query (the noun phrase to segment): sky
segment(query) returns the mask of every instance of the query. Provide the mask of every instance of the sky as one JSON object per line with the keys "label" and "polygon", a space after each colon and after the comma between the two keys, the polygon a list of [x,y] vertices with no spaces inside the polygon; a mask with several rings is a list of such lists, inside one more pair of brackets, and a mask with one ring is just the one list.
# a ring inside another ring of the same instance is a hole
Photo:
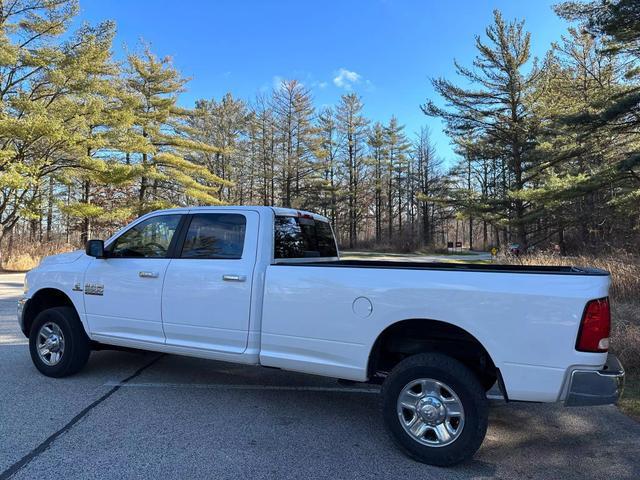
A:
{"label": "sky", "polygon": [[567,23],[556,16],[552,9],[555,0],[341,0],[272,0],[210,0],[81,0],[81,11],[75,26],[85,21],[94,24],[104,20],[114,20],[118,26],[114,48],[117,58],[140,50],[141,40],[149,44],[156,55],[172,57],[174,65],[184,76],[192,78],[179,102],[189,108],[200,98],[218,98],[230,91],[235,97],[251,100],[261,91],[269,91],[283,79],[297,79],[310,89],[316,106],[335,105],[343,93],[355,92],[363,98],[365,115],[374,121],[385,123],[395,114],[411,136],[423,126],[429,127],[438,152],[448,164],[455,156],[439,120],[425,116],[419,108],[427,98],[438,99],[430,84],[430,78],[441,77],[456,80],[453,59],[469,67],[476,53],[475,36],[481,34],[492,21],[492,11],[498,8],[506,19],[525,19],[525,28],[532,33],[532,55],[541,57],[566,30]]}

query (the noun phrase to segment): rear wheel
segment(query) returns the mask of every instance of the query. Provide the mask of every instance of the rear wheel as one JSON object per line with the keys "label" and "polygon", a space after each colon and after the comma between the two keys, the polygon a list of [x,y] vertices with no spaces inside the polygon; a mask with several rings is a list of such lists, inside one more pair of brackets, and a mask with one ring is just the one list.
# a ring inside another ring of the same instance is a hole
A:
{"label": "rear wheel", "polygon": [[90,350],[89,340],[79,319],[74,309],[70,307],[55,307],[41,311],[36,317],[30,331],[29,344],[32,361],[38,370],[46,376],[59,378],[75,374],[83,368],[89,358]]}
{"label": "rear wheel", "polygon": [[488,418],[488,406],[484,388],[474,373],[458,361],[442,354],[426,353],[410,357],[399,363],[385,380],[382,391],[383,414],[385,423],[393,438],[409,456],[421,462],[441,466],[453,465],[472,457],[480,446],[486,433]]}

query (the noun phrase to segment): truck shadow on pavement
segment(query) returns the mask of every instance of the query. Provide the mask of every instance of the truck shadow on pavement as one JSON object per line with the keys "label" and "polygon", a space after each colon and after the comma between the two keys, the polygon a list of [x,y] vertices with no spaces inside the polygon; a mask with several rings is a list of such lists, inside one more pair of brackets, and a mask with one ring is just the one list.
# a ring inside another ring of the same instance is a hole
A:
{"label": "truck shadow on pavement", "polygon": [[212,428],[211,433],[241,444],[261,455],[273,466],[276,459],[291,459],[287,463],[306,458],[311,450],[316,452],[315,461],[309,460],[317,469],[324,470],[328,459],[333,465],[342,465],[342,472],[350,471],[350,462],[356,457],[359,464],[375,464],[380,471],[399,478],[417,470],[439,472],[438,479],[456,475],[466,478],[501,476],[517,478],[640,478],[640,424],[624,416],[614,407],[571,408],[555,405],[493,402],[487,439],[472,461],[449,470],[427,467],[410,460],[401,453],[386,434],[379,411],[379,398],[369,385],[344,387],[330,379],[257,367],[241,366],[206,360],[166,355],[134,381],[123,393],[156,402],[158,414],[170,422],[161,412],[183,412],[185,405],[192,406],[189,414],[178,414],[188,424],[198,420]]}

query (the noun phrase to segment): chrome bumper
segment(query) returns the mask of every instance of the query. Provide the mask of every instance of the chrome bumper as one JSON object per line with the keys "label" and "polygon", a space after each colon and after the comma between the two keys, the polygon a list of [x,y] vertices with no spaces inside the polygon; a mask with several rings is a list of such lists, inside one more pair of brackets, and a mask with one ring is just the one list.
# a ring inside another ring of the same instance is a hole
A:
{"label": "chrome bumper", "polygon": [[567,395],[565,401],[565,406],[589,406],[615,404],[621,395],[623,390],[624,382],[624,370],[621,364],[615,355],[609,353],[606,363],[600,371],[576,369],[571,373]]}

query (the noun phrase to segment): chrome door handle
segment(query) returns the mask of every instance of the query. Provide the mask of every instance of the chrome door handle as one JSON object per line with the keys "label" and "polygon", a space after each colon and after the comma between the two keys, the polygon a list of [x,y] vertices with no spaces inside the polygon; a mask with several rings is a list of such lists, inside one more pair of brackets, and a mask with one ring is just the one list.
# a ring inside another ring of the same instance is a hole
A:
{"label": "chrome door handle", "polygon": [[226,274],[222,276],[223,281],[242,282],[246,281],[246,276],[244,275],[228,274]]}
{"label": "chrome door handle", "polygon": [[158,272],[144,271],[139,271],[138,275],[142,278],[156,278],[160,275],[159,274]]}

